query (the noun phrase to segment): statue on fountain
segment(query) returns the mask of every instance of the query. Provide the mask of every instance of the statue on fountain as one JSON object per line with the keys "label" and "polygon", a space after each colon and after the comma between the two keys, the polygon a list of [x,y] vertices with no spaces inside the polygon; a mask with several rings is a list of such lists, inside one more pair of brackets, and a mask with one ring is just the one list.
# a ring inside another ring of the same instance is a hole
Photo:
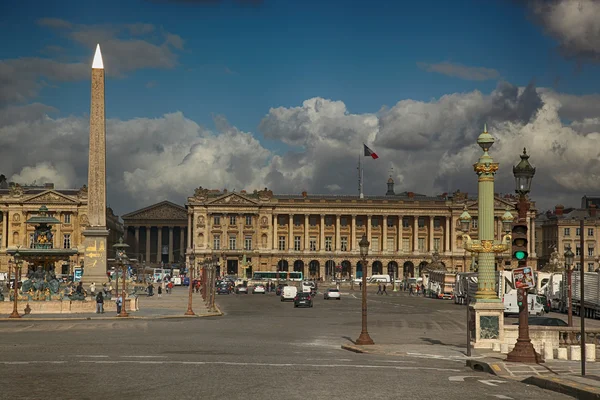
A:
{"label": "statue on fountain", "polygon": [[60,284],[55,274],[54,269],[47,271],[43,270],[42,266],[38,266],[35,270],[29,269],[26,278],[28,278],[22,282],[22,292],[27,293],[30,300],[50,300],[52,295],[58,295]]}

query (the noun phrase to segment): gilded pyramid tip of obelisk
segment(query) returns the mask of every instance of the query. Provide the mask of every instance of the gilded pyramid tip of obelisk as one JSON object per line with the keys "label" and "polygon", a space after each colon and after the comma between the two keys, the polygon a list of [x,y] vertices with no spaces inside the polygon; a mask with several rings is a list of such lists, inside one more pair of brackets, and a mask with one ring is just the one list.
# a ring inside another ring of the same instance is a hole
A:
{"label": "gilded pyramid tip of obelisk", "polygon": [[99,44],[98,43],[96,49],[95,54],[93,59],[92,68],[95,69],[102,69],[104,68],[103,63],[102,56]]}

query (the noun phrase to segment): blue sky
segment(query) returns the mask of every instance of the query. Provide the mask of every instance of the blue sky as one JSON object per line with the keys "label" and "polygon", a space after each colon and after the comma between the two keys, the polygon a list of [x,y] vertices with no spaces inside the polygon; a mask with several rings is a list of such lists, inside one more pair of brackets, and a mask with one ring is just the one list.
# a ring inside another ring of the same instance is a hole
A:
{"label": "blue sky", "polygon": [[[182,37],[185,49],[176,52],[177,66],[168,69],[148,68],[131,72],[107,82],[108,116],[120,118],[153,117],[177,110],[205,126],[212,126],[212,114],[222,114],[244,131],[257,131],[257,126],[270,107],[299,105],[304,99],[316,96],[344,101],[351,112],[375,112],[383,105],[392,106],[403,98],[426,100],[450,93],[477,90],[489,92],[496,86],[496,81],[470,81],[425,71],[416,64],[448,62],[496,69],[502,78],[518,85],[525,85],[534,79],[538,86],[553,87],[559,78],[559,88],[571,94],[598,92],[597,67],[586,66],[579,73],[575,62],[561,59],[556,53],[557,43],[531,21],[524,7],[513,2],[468,0],[405,2],[379,1],[267,1],[257,6],[240,6],[230,0],[211,5],[137,1],[75,1],[22,1],[7,8],[0,31],[3,41],[0,59],[39,55],[45,46],[58,45],[65,48],[64,58],[89,62],[93,51],[67,39],[51,29],[35,24],[41,18],[59,18],[79,25],[149,23]],[[81,101],[89,90],[89,82],[79,81],[43,89],[38,100],[58,108],[63,115],[85,113],[89,105]]]}
{"label": "blue sky", "polygon": [[[126,210],[166,198],[179,202],[197,186],[252,189],[267,186],[281,192],[355,193],[355,156],[364,141],[381,156],[366,172],[366,193],[382,193],[391,167],[399,189],[433,194],[450,190],[473,191],[476,184],[470,166],[478,156],[473,143],[485,121],[497,139],[496,156],[507,168],[526,145],[539,168],[538,189],[546,207],[558,202],[577,204],[579,195],[598,191],[592,176],[600,175],[595,149],[600,146],[600,34],[596,29],[600,14],[600,2],[560,0],[346,1],[251,1],[220,0],[38,1],[25,0],[0,6],[0,145],[27,156],[0,159],[0,170],[13,180],[42,182],[52,180],[68,187],[85,183],[91,62],[96,42],[101,44],[105,62],[109,158],[109,195]],[[498,191],[511,191],[510,167],[498,174]],[[82,150],[76,155],[62,153],[68,147]],[[40,148],[18,148],[19,143],[32,143]],[[587,173],[571,172],[582,165]]]}

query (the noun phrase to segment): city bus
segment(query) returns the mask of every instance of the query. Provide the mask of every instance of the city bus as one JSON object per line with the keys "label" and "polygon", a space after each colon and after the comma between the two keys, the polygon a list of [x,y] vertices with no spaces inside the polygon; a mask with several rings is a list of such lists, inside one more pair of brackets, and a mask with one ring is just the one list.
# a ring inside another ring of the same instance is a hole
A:
{"label": "city bus", "polygon": [[303,273],[295,271],[254,271],[252,278],[253,281],[272,280],[280,280],[299,281],[303,281]]}

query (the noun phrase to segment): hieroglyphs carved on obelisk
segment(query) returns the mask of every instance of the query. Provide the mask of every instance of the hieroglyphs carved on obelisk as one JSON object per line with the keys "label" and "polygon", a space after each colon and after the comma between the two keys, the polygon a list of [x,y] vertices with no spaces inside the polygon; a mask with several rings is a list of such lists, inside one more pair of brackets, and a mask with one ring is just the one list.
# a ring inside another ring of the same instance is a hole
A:
{"label": "hieroglyphs carved on obelisk", "polygon": [[107,243],[108,231],[106,225],[106,140],[105,117],[105,72],[100,48],[98,44],[92,64],[91,91],[90,131],[88,177],[88,225],[84,231],[84,270],[83,281],[101,283],[107,281]]}

